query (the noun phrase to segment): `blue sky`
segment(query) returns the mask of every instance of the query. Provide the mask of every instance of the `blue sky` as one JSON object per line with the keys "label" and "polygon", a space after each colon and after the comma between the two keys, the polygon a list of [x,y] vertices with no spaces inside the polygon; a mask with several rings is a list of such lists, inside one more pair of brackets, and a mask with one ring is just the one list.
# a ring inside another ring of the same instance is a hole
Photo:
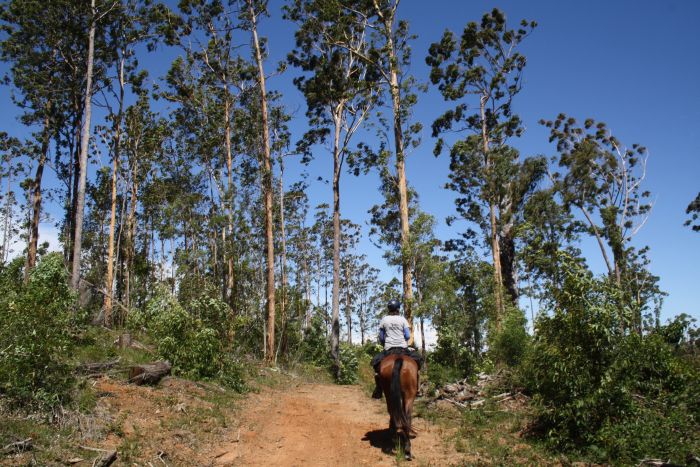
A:
{"label": "blue sky", "polygon": [[[411,31],[419,37],[412,43],[413,55],[412,72],[421,82],[428,82],[428,70],[423,61],[430,43],[438,40],[446,28],[459,33],[468,21],[478,21],[483,13],[495,7],[503,9],[512,25],[523,18],[537,21],[539,26],[520,48],[528,59],[523,90],[513,105],[528,130],[522,138],[511,142],[524,155],[554,155],[554,148],[547,140],[547,130],[536,123],[540,118],[551,119],[561,112],[581,120],[590,117],[605,122],[625,145],[640,143],[649,149],[648,173],[645,188],[651,191],[655,206],[647,223],[633,241],[637,246],[650,245],[651,271],[660,276],[662,289],[669,293],[661,316],[665,319],[683,311],[700,319],[700,235],[683,226],[685,208],[700,189],[700,33],[696,23],[700,15],[700,2],[693,0],[674,1],[592,0],[581,2],[545,0],[513,1],[402,0],[398,16],[409,21]],[[432,89],[420,96],[415,115],[424,124],[423,144],[412,152],[407,162],[407,178],[420,194],[421,208],[438,219],[437,237],[451,239],[459,227],[446,227],[445,217],[454,213],[453,194],[443,188],[448,176],[449,157],[434,158],[429,128],[433,120],[447,108],[440,95]],[[376,175],[358,178],[343,173],[341,184],[341,214],[366,228],[367,210],[380,200]],[[282,60],[294,45],[294,26],[280,19],[281,0],[269,0],[272,18],[261,21],[260,34],[269,37],[270,63]],[[300,137],[306,126],[304,99],[292,85],[293,69],[269,80],[269,88],[280,90],[289,109],[295,116],[291,127],[295,137]],[[290,177],[304,169],[311,174],[311,206],[332,200],[330,185],[315,181],[317,176],[329,177],[333,166],[330,157],[319,148],[317,159],[307,168],[295,167],[296,162],[288,162]],[[16,120],[17,113],[10,101],[7,87],[0,88],[0,129],[19,136],[27,133]],[[162,50],[141,60],[154,78],[164,75],[176,51]],[[384,265],[380,251],[365,238],[360,246],[375,266],[382,268],[384,280],[400,274]],[[583,242],[584,251],[593,270],[603,272],[599,251],[592,242]],[[41,229],[51,235],[47,225]]]}

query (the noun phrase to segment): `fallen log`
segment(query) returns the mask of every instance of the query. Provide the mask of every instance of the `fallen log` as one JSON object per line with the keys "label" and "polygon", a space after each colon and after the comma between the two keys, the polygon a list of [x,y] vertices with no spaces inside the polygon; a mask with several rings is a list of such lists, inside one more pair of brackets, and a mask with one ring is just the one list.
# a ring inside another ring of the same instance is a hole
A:
{"label": "fallen log", "polygon": [[160,380],[162,378],[170,373],[172,366],[169,361],[160,361],[152,363],[134,366],[130,367],[129,372],[129,378],[128,382],[139,385],[148,384],[157,384]]}
{"label": "fallen log", "polygon": [[78,373],[90,375],[99,374],[109,370],[116,366],[120,362],[121,358],[120,357],[114,360],[105,362],[84,363],[75,368]]}
{"label": "fallen log", "polygon": [[107,452],[103,455],[95,460],[92,464],[96,467],[107,467],[116,461],[117,457],[117,453],[116,449],[111,451]]}

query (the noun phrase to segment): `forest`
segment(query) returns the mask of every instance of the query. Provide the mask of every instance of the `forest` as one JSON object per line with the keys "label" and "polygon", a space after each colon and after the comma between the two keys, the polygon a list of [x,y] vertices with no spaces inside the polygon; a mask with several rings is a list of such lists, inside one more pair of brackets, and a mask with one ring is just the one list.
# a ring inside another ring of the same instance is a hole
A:
{"label": "forest", "polygon": [[[5,0],[0,3],[1,93],[8,95],[18,120],[0,131],[0,423],[0,464],[9,463],[25,417],[47,428],[62,423],[62,414],[81,410],[90,391],[84,365],[121,358],[120,364],[167,361],[176,377],[246,395],[259,372],[319,369],[336,384],[353,385],[366,380],[370,358],[378,351],[377,326],[390,299],[398,299],[412,332],[409,340],[427,359],[421,378],[430,394],[455,381],[476,381],[479,375],[499,375],[499,389],[528,398],[520,442],[533,443],[549,458],[634,466],[646,460],[700,466],[700,332],[688,312],[662,320],[665,292],[647,246],[636,240],[655,210],[647,172],[650,151],[642,142],[622,141],[605,122],[583,115],[541,115],[538,126],[546,132],[551,154],[529,154],[520,143],[526,130],[519,98],[528,87],[527,43],[542,30],[535,18],[518,18],[492,5],[454,30],[437,27],[427,49],[415,47],[416,36],[399,0],[50,0]],[[427,190],[417,190],[410,166],[420,156],[450,164],[446,178],[435,177],[434,189],[450,191],[448,219],[421,206]],[[700,195],[677,202],[686,223],[677,227],[700,238]],[[359,191],[378,193],[380,201],[366,208],[361,222],[343,216]],[[274,43],[273,25],[283,22],[294,31],[294,43]],[[438,96],[434,118],[416,110],[428,91]],[[47,225],[57,232],[57,246],[46,241]]]}

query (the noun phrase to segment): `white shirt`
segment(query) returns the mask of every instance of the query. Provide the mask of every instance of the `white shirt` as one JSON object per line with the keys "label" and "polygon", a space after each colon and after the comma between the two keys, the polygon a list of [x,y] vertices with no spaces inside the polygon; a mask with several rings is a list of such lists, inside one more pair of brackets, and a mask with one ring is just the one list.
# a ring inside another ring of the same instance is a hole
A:
{"label": "white shirt", "polygon": [[395,315],[387,315],[381,319],[379,326],[380,331],[383,330],[385,335],[384,344],[384,348],[385,350],[396,347],[407,348],[407,341],[405,338],[404,330],[410,331],[407,320],[403,316]]}

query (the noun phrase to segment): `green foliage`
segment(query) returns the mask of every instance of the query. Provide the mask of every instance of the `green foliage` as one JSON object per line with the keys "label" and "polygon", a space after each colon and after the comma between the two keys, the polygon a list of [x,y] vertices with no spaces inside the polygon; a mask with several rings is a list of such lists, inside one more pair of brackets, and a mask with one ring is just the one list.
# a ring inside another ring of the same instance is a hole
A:
{"label": "green foliage", "polygon": [[602,460],[635,461],[643,457],[661,457],[681,460],[689,450],[697,449],[700,412],[697,397],[700,382],[698,371],[677,355],[662,333],[643,335],[626,333],[624,325],[627,315],[619,308],[621,292],[607,279],[596,279],[578,263],[564,260],[564,285],[558,301],[560,305],[551,316],[543,315],[537,321],[537,334],[521,368],[525,383],[534,394],[537,408],[537,426],[550,444],[559,448],[584,448]]}
{"label": "green foliage", "polygon": [[339,384],[356,384],[358,381],[358,371],[359,367],[358,358],[358,353],[362,353],[362,348],[346,343],[340,343],[339,362],[339,367],[338,376],[336,382]]}
{"label": "green foliage", "polygon": [[509,366],[515,366],[520,363],[530,343],[530,337],[526,330],[526,319],[522,311],[513,307],[507,311],[500,332],[494,334],[490,341],[489,355],[494,361],[503,363]]}
{"label": "green foliage", "polygon": [[165,288],[161,286],[147,303],[144,310],[133,312],[129,318],[129,326],[146,329],[155,341],[159,355],[172,363],[175,372],[192,378],[217,378],[232,389],[240,391],[244,390],[244,373],[241,365],[237,363],[234,356],[226,352],[227,336],[226,317],[228,313],[228,306],[216,298],[203,294],[190,300],[188,309],[184,308],[176,298]]}
{"label": "green foliage", "polygon": [[303,361],[313,364],[320,367],[329,367],[331,363],[330,356],[330,346],[325,324],[321,313],[318,312],[313,315],[310,325],[306,330],[304,335],[304,339],[299,348],[299,358]]}
{"label": "green foliage", "polygon": [[450,374],[449,378],[460,379],[473,373],[476,358],[467,345],[463,342],[461,331],[454,326],[444,325],[440,327],[437,344],[435,349],[429,356],[429,376],[434,369],[436,380],[430,375],[430,380],[438,384],[437,379],[441,382],[447,382],[442,375]]}
{"label": "green foliage", "polygon": [[50,408],[66,401],[69,397],[73,381],[68,367],[63,362],[69,356],[72,345],[70,329],[74,325],[72,311],[75,306],[75,295],[69,287],[67,274],[60,254],[52,253],[42,258],[38,265],[30,272],[28,283],[23,284],[21,267],[23,259],[19,258],[0,270],[0,393],[18,404]]}

